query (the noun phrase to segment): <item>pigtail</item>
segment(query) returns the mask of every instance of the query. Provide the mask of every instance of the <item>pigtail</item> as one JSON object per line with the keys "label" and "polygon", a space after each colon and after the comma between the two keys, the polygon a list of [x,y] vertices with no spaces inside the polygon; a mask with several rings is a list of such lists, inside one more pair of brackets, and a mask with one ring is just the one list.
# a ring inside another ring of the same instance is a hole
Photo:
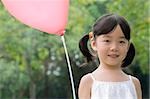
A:
{"label": "pigtail", "polygon": [[87,61],[88,62],[92,61],[92,58],[93,56],[90,52],[88,48],[88,45],[89,35],[87,34],[81,38],[79,42],[79,46],[80,50],[85,57],[86,57]]}
{"label": "pigtail", "polygon": [[134,58],[135,54],[135,48],[133,44],[131,42],[129,49],[127,53],[127,55],[123,61],[122,67],[126,67],[131,64]]}

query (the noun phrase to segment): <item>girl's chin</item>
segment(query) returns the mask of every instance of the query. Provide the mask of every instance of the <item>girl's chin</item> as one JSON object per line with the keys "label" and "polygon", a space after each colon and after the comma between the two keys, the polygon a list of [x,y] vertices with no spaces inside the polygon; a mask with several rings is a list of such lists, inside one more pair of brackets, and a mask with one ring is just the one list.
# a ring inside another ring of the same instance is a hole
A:
{"label": "girl's chin", "polygon": [[118,66],[116,67],[121,66],[121,62],[109,61],[108,61],[105,63],[109,66]]}

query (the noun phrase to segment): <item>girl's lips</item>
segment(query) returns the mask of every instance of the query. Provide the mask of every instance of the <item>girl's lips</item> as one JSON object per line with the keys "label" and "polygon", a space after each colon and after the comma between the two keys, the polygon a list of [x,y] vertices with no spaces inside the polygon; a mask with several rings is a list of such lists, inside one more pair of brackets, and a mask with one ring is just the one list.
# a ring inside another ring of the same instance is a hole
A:
{"label": "girl's lips", "polygon": [[116,58],[120,56],[116,54],[109,54],[108,56],[112,58]]}

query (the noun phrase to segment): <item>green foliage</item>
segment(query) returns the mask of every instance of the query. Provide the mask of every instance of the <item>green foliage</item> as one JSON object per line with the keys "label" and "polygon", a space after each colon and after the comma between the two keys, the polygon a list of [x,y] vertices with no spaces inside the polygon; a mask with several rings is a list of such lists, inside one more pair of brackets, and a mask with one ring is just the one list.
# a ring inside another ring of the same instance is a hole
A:
{"label": "green foliage", "polygon": [[[0,81],[0,98],[4,99],[11,98],[19,98],[17,99],[31,98],[31,93],[32,95],[34,92],[30,90],[35,88],[35,93],[35,97],[39,98],[45,98],[49,97],[54,98],[68,98],[72,97],[70,84],[64,50],[60,36],[50,35],[39,31],[29,27],[21,23],[14,18],[5,10],[4,6],[0,2],[0,74],[1,72]],[[142,71],[141,75],[142,74],[149,74],[149,70],[148,68],[149,62],[148,58],[149,46],[149,28],[150,18],[148,14],[148,8],[149,2],[144,0],[83,0],[70,0],[70,4],[69,13],[68,23],[66,29],[65,38],[67,46],[75,80],[76,90],[77,92],[78,85],[80,78],[83,74],[93,70],[92,66],[81,68],[78,67],[85,61],[79,50],[78,46],[78,42],[81,37],[91,31],[91,28],[94,22],[97,18],[105,13],[117,13],[125,17],[129,22],[131,26],[132,30],[132,41],[135,45],[136,49],[136,57],[134,60],[133,65],[138,65]],[[134,69],[131,71],[135,71]]]}

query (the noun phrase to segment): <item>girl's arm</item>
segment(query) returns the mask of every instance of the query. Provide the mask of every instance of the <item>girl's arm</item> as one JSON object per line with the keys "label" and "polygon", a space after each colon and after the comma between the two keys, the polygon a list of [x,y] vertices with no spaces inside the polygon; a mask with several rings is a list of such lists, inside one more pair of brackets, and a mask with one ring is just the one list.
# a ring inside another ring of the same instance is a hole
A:
{"label": "girl's arm", "polygon": [[90,99],[91,97],[90,98],[91,94],[90,96],[91,92],[92,79],[91,76],[88,74],[86,75],[81,78],[79,87],[78,92],[79,99]]}
{"label": "girl's arm", "polygon": [[140,81],[135,77],[133,77],[133,81],[136,89],[137,97],[138,99],[142,99],[142,94]]}

